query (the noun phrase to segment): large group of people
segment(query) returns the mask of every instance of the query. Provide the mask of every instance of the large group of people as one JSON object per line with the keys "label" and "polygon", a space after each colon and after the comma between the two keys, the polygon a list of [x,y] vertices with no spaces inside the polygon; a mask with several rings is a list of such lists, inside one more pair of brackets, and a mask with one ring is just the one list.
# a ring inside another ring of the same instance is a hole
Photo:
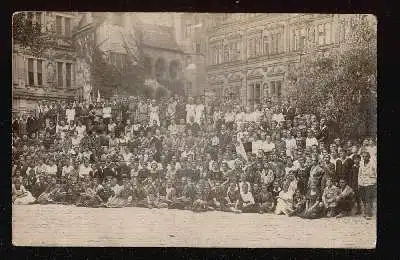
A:
{"label": "large group of people", "polygon": [[239,213],[272,213],[305,218],[340,217],[362,213],[367,218],[372,217],[376,192],[376,137],[364,137],[360,140],[343,140],[332,131],[326,119],[318,115],[303,114],[298,106],[288,101],[283,103],[267,102],[246,107],[232,102],[217,102],[210,104],[189,98],[187,102],[181,97],[176,96],[158,101],[140,97],[121,98],[112,100],[99,100],[90,104],[76,101],[41,101],[31,114],[18,115],[13,120],[12,154],[13,162],[13,182],[12,186],[13,204],[70,204],[83,207],[128,207],[171,208],[196,211],[218,210]]}

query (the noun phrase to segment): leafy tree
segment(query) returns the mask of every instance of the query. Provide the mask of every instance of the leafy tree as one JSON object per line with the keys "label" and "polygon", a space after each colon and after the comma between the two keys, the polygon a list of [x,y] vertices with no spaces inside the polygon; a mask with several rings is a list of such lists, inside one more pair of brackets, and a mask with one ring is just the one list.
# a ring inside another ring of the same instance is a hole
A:
{"label": "leafy tree", "polygon": [[[121,67],[111,63],[109,54],[100,49],[103,42],[97,43],[94,41],[95,37],[88,37],[89,41],[85,46],[77,45],[79,56],[84,58],[89,65],[90,69],[91,80],[93,88],[92,93],[96,93],[99,89],[102,96],[109,97],[116,93],[119,95],[143,95],[151,98],[153,91],[144,86],[144,55],[141,46],[141,36],[139,32],[135,32],[134,36],[132,32],[125,31],[125,33],[121,33],[122,44],[126,54],[126,58]],[[97,29],[105,20],[105,19],[99,16],[92,26],[92,33],[95,33]]]}
{"label": "leafy tree", "polygon": [[376,133],[376,94],[377,90],[376,77],[377,68],[376,27],[364,20],[359,20],[355,23],[353,23],[350,37],[347,42],[327,55],[316,52],[312,52],[304,56],[299,64],[297,64],[289,69],[288,77],[289,81],[293,82],[292,95],[304,112],[315,113],[326,118],[330,121],[336,123],[339,134],[345,137],[352,138],[357,138],[364,135],[371,135]]}
{"label": "leafy tree", "polygon": [[45,33],[42,32],[42,24],[33,22],[33,16],[34,12],[19,12],[14,14],[13,13],[12,24],[12,33],[14,44],[19,44],[23,49],[31,54],[36,57],[43,57],[45,50],[52,47],[56,41],[55,32],[47,27]]}

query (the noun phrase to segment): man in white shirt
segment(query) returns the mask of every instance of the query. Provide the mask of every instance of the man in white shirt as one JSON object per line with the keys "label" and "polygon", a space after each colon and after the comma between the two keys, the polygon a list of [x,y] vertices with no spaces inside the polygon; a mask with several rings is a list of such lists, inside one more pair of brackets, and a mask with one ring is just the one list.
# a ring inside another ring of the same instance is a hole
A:
{"label": "man in white shirt", "polygon": [[285,121],[284,115],[283,115],[281,110],[280,112],[278,108],[276,108],[273,115],[272,116],[272,121],[277,121],[275,122],[279,123],[283,121]]}
{"label": "man in white shirt", "polygon": [[371,160],[371,157],[368,151],[362,151],[362,161],[360,162],[358,178],[359,192],[363,206],[363,216],[368,219],[372,217],[373,202],[376,198],[376,192],[377,174],[375,161]]}
{"label": "man in white shirt", "polygon": [[78,127],[77,125],[76,130],[78,132],[78,136],[80,136],[82,138],[84,136],[84,132],[86,132],[86,126],[82,124],[82,123],[79,119],[78,123]]}
{"label": "man in white shirt", "polygon": [[104,121],[107,125],[109,121],[112,116],[111,114],[112,112],[111,106],[109,105],[107,101],[106,101],[103,107],[102,111],[103,115],[103,119],[105,119]]}
{"label": "man in white shirt", "polygon": [[75,120],[75,107],[74,109],[71,103],[67,109],[66,108],[66,113],[67,123],[69,124],[70,122]]}
{"label": "man in white shirt", "polygon": [[109,120],[109,123],[107,127],[108,127],[108,133],[115,132],[116,124],[111,117]]}
{"label": "man in white shirt", "polygon": [[58,169],[56,164],[54,160],[49,160],[49,164],[46,168],[46,173],[47,175],[56,176],[57,174],[57,169]]}
{"label": "man in white shirt", "polygon": [[270,152],[275,149],[275,144],[271,141],[271,137],[272,136],[268,135],[267,134],[265,142],[263,142],[262,147],[263,151],[266,152]]}
{"label": "man in white shirt", "polygon": [[197,105],[193,104],[193,98],[190,97],[189,100],[189,102],[190,103],[186,104],[186,122],[188,125],[191,121],[192,116],[194,119],[196,116],[196,106]]}
{"label": "man in white shirt", "polygon": [[73,164],[72,166],[71,160],[68,160],[66,165],[63,166],[62,171],[62,176],[67,176],[72,173],[72,172],[74,169]]}
{"label": "man in white shirt", "polygon": [[78,147],[79,147],[82,137],[78,135],[78,132],[76,131],[75,130],[74,134],[71,139],[72,145],[73,148]]}
{"label": "man in white shirt", "polygon": [[252,153],[256,154],[261,148],[261,151],[264,147],[265,139],[265,133],[263,133],[265,132],[261,133],[261,139],[256,140],[252,142]]}
{"label": "man in white shirt", "polygon": [[56,132],[57,134],[60,133],[60,136],[63,142],[64,138],[65,140],[66,133],[68,129],[68,125],[65,125],[64,121],[62,120],[61,120],[59,125],[57,124],[56,128]]}
{"label": "man in white shirt", "polygon": [[294,153],[297,146],[296,140],[291,132],[290,132],[286,135],[288,136],[285,140],[286,151],[286,155],[289,156],[293,157],[293,153]]}
{"label": "man in white shirt", "polygon": [[307,134],[306,143],[306,149],[308,149],[312,147],[314,145],[316,145],[318,148],[318,141],[315,136],[313,132],[309,130]]}
{"label": "man in white shirt", "polygon": [[80,165],[79,170],[79,177],[84,178],[85,176],[89,176],[92,171],[93,173],[93,169],[90,166],[87,160],[84,160],[84,163]]}

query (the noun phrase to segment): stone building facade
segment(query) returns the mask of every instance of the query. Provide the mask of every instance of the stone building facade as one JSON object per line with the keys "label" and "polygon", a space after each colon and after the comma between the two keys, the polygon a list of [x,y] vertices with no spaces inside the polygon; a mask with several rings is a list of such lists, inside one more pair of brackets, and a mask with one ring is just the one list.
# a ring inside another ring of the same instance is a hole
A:
{"label": "stone building facade", "polygon": [[175,34],[176,40],[183,51],[185,56],[183,71],[185,88],[187,96],[192,97],[205,98],[208,87],[206,65],[207,67],[207,45],[206,30],[209,23],[209,17],[212,14],[202,13],[174,13],[173,18],[173,26],[175,30]]}
{"label": "stone building facade", "polygon": [[[144,61],[145,75],[146,79],[157,79],[161,84],[167,82],[171,85],[179,85],[182,77],[183,52],[177,44],[174,35],[173,27],[166,25],[162,25],[145,23],[140,20],[141,16],[136,13],[95,13],[89,12],[81,15],[79,25],[74,37],[79,46],[83,47],[83,51],[79,52],[84,54],[90,51],[84,46],[93,45],[98,46],[108,57],[110,61],[116,65],[122,64],[126,61],[128,53],[135,55],[138,53],[138,45],[140,44]],[[92,92],[97,93],[97,88],[103,97],[110,95],[102,90],[102,86],[94,86],[92,84],[86,88]],[[90,76],[83,76],[86,72],[90,71],[82,58],[82,78],[85,78],[84,82],[90,82]],[[116,92],[111,94],[118,94]]]}
{"label": "stone building facade", "polygon": [[345,43],[349,35],[349,29],[354,19],[359,19],[361,15],[313,14],[237,14],[218,14],[210,16],[211,24],[207,31],[208,60],[207,69],[209,88],[220,98],[231,98],[244,105],[252,105],[262,102],[266,99],[273,99],[280,100],[285,97],[290,87],[290,83],[287,78],[288,71],[292,66],[300,61],[303,55],[312,55],[317,52],[327,56],[331,50]]}
{"label": "stone building facade", "polygon": [[53,36],[50,47],[45,50],[43,54],[39,57],[30,52],[29,48],[23,48],[19,42],[13,42],[12,71],[12,80],[13,84],[12,99],[12,108],[13,112],[18,113],[22,112],[29,113],[34,109],[40,100],[58,100],[62,99],[67,100],[73,99],[79,91],[76,85],[76,57],[71,37],[76,23],[77,14],[69,12],[27,12],[23,14],[34,22],[41,25],[41,33],[44,35],[52,34]]}

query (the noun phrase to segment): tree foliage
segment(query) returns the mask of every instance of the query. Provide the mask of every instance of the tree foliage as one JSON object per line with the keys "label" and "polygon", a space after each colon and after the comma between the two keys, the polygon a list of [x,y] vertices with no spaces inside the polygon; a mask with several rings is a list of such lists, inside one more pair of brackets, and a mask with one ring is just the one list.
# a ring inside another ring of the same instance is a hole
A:
{"label": "tree foliage", "polygon": [[33,12],[20,12],[14,14],[12,20],[12,34],[14,42],[20,45],[25,51],[29,51],[33,56],[38,57],[42,57],[46,49],[50,48],[56,41],[55,32],[46,29],[45,33],[42,32],[42,24],[33,21]]}
{"label": "tree foliage", "polygon": [[290,69],[288,75],[288,79],[293,82],[294,88],[292,94],[298,104],[304,112],[315,113],[326,118],[332,122],[336,122],[340,135],[351,138],[355,138],[364,135],[376,134],[376,95],[377,89],[376,78],[377,66],[376,29],[370,24],[364,21],[360,21],[352,26],[352,32],[347,42],[327,55],[322,53],[312,52],[302,58],[301,62]]}
{"label": "tree foliage", "polygon": [[[128,96],[131,95],[142,95],[148,97],[152,97],[154,91],[150,89],[150,91],[144,84],[144,55],[141,46],[140,39],[140,35],[133,36],[129,31],[124,36],[121,32],[123,50],[125,50],[125,59],[121,67],[112,63],[110,57],[110,53],[103,51],[101,47],[103,42],[97,43],[94,41],[95,37],[88,37],[84,47],[77,44],[78,55],[84,58],[89,65],[90,69],[91,80],[93,88],[92,93],[97,93],[98,89],[102,96],[109,97],[115,94]],[[105,21],[103,20],[99,20],[93,24],[92,33],[95,33],[97,28]]]}

